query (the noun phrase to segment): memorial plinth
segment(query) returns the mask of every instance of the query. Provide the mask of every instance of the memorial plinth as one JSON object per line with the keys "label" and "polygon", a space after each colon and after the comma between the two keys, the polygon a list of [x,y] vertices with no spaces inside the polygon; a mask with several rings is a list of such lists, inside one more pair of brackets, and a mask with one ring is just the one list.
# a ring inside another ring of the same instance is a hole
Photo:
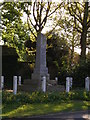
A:
{"label": "memorial plinth", "polygon": [[45,77],[49,79],[48,68],[46,66],[46,49],[47,41],[45,36],[41,33],[39,33],[37,37],[36,52],[36,58],[34,71],[32,75],[32,78],[30,79],[34,80],[38,80],[39,82],[39,87],[41,87],[41,79],[43,76],[47,76]]}

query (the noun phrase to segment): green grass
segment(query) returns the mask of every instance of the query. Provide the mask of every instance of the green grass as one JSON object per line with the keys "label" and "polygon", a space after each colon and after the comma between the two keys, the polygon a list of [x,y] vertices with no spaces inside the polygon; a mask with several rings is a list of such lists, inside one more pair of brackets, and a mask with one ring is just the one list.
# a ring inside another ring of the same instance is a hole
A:
{"label": "green grass", "polygon": [[52,113],[66,111],[73,111],[86,110],[90,109],[90,100],[89,102],[87,101],[70,101],[66,103],[49,103],[45,104],[47,103],[41,103],[43,104],[39,103],[27,104],[21,105],[17,103],[18,104],[8,104],[6,105],[4,104],[2,109],[3,113],[2,111],[2,116],[3,118],[10,117],[10,118],[13,117],[23,117],[28,116],[39,115]]}
{"label": "green grass", "polygon": [[36,92],[30,93],[17,93],[17,95],[13,95],[13,93],[5,91],[2,94],[2,99],[3,103],[2,108],[2,115],[0,115],[4,118],[6,118],[11,117],[9,118],[16,117],[21,117],[37,115],[42,115],[51,113],[67,111],[72,111],[87,110],[89,109],[90,111],[90,92],[87,92],[83,90],[78,90],[80,91],[73,91],[68,93],[68,94],[65,92],[61,92],[55,93],[57,92],[47,93]]}

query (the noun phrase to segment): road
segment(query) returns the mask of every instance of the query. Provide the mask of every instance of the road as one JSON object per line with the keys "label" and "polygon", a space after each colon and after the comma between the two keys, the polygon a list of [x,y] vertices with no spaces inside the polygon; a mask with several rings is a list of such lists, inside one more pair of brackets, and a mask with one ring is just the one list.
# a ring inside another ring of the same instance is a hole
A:
{"label": "road", "polygon": [[4,120],[90,120],[90,111],[79,111],[75,112],[63,112],[51,114],[45,115],[35,116],[29,117],[19,118],[15,118],[1,119]]}

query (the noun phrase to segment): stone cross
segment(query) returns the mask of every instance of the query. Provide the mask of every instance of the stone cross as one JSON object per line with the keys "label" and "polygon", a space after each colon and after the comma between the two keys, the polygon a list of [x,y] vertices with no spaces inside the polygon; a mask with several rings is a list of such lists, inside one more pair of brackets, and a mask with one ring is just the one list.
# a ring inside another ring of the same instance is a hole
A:
{"label": "stone cross", "polygon": [[39,87],[41,87],[41,80],[42,76],[46,76],[47,79],[49,76],[48,72],[48,68],[46,66],[46,49],[47,41],[45,36],[41,33],[40,32],[37,36],[36,52],[36,58],[34,71],[32,75],[32,78],[30,79],[35,80],[39,80]]}

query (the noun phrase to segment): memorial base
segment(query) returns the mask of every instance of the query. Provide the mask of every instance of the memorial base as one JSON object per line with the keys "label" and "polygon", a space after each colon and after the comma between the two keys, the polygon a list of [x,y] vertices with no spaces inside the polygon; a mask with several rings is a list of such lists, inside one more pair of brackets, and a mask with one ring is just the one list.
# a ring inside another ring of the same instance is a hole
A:
{"label": "memorial base", "polygon": [[49,74],[45,74],[47,75],[38,73],[33,73],[31,79],[32,77],[32,81],[38,81],[38,89],[41,90],[42,86],[42,77],[45,76],[47,81],[48,79],[49,81],[50,77]]}
{"label": "memorial base", "polygon": [[[35,80],[27,79],[23,81],[25,82],[20,86],[18,86],[18,92],[21,92],[19,91],[24,92],[30,92],[28,93],[32,92],[36,92],[34,91],[38,92],[36,91],[42,91],[42,88],[41,83],[43,82],[37,79]],[[65,87],[63,85],[59,85],[58,86],[57,81],[53,80],[47,80],[46,83],[46,92],[61,92],[65,91]],[[36,76],[35,75],[35,77],[36,77]],[[38,76],[37,75],[37,77],[38,77]]]}

